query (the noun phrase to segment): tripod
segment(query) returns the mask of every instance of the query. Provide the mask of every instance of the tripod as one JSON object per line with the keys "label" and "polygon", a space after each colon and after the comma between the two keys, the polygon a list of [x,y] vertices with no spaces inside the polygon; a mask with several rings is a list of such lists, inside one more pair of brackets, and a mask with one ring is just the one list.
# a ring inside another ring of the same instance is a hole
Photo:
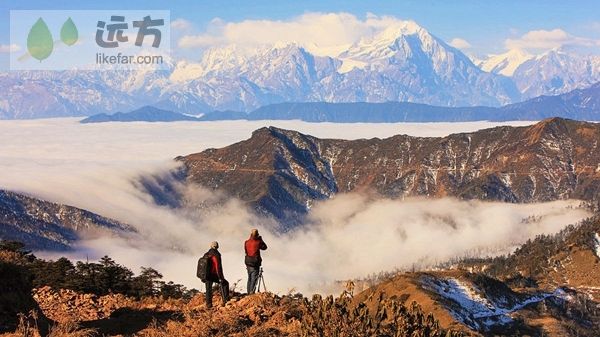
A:
{"label": "tripod", "polygon": [[262,281],[263,291],[266,292],[267,290],[264,279],[263,272],[263,268],[261,267],[259,271],[257,286],[258,286],[258,292],[262,291],[261,290],[261,283]]}

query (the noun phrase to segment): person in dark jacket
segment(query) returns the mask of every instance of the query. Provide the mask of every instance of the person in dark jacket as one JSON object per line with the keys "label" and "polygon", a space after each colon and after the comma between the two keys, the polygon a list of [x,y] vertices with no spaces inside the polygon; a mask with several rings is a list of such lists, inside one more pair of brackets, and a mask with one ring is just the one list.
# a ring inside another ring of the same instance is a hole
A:
{"label": "person in dark jacket", "polygon": [[220,283],[221,294],[223,301],[223,306],[229,299],[229,285],[228,281],[224,278],[221,255],[218,250],[219,246],[218,242],[215,241],[211,243],[211,248],[207,253],[209,257],[210,261],[210,272],[207,279],[206,284],[206,304],[208,308],[212,308],[212,299],[213,283]]}
{"label": "person in dark jacket", "polygon": [[247,293],[251,294],[255,293],[259,277],[260,268],[262,263],[262,259],[260,254],[260,250],[266,250],[267,246],[259,234],[257,229],[252,229],[249,240],[246,240],[244,245],[245,251],[245,264],[247,268],[248,276],[247,289]]}

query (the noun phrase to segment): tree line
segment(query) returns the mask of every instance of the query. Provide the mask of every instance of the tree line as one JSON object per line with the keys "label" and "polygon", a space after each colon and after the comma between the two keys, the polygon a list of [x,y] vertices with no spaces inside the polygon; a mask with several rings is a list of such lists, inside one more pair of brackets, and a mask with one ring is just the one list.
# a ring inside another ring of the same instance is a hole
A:
{"label": "tree line", "polygon": [[2,240],[0,244],[0,252],[9,252],[18,254],[20,263],[25,269],[33,288],[49,286],[55,289],[70,289],[78,292],[95,294],[100,296],[115,293],[138,298],[153,296],[162,296],[166,298],[190,298],[199,292],[195,289],[187,289],[184,285],[164,281],[161,273],[151,267],[142,267],[138,275],[123,265],[119,264],[106,255],[96,262],[87,262],[79,261],[75,263],[64,257],[54,260],[46,260],[38,258],[25,249],[25,245],[21,242]]}

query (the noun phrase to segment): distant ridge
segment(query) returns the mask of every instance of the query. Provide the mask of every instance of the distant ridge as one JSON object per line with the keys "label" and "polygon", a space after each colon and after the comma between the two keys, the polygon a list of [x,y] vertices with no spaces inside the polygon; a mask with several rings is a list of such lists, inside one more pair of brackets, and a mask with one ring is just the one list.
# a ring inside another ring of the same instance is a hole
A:
{"label": "distant ridge", "polygon": [[365,122],[381,123],[402,122],[467,121],[492,119],[498,110],[490,107],[442,107],[416,103],[404,102],[369,103],[364,102],[350,103],[302,102],[304,103],[280,103],[261,107],[249,113],[212,112],[205,115],[200,119],[205,120],[245,119],[250,120],[300,120],[310,122],[335,122],[342,123]]}
{"label": "distant ridge", "polygon": [[541,120],[546,118],[557,117],[591,121],[600,121],[600,82],[589,88],[574,90],[568,93],[556,96],[541,96],[526,101],[497,108],[480,106],[474,107],[442,107],[416,103],[402,102],[369,103],[363,102],[351,103],[304,102],[271,104],[249,112],[225,111],[214,111],[197,118],[179,113],[148,106],[126,113],[119,113],[112,115],[101,114],[88,117],[80,122],[85,123],[94,123],[114,121],[136,121],[159,122],[184,121],[252,120],[300,120],[308,122],[325,122],[348,123],[360,122],[381,123],[406,122],[455,122],[478,121]]}
{"label": "distant ridge", "polygon": [[157,122],[188,121],[196,121],[198,118],[167,110],[160,109],[152,106],[145,106],[130,112],[118,112],[114,114],[108,114],[104,113],[91,116],[79,121],[82,123],[91,123],[114,122],[132,122],[136,121]]}

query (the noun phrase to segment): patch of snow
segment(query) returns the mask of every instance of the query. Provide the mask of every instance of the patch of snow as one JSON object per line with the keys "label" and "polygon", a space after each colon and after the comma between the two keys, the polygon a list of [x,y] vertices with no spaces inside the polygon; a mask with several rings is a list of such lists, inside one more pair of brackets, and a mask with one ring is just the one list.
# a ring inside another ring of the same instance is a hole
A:
{"label": "patch of snow", "polygon": [[552,294],[556,297],[568,302],[574,300],[574,296],[568,293],[562,289],[560,288],[559,288],[555,290],[556,291]]}
{"label": "patch of snow", "polygon": [[335,57],[339,56],[343,52],[350,48],[352,44],[351,43],[347,44],[343,44],[330,46],[320,46],[314,43],[305,45],[306,50],[316,56],[329,57]]}
{"label": "patch of snow", "polygon": [[342,59],[342,65],[338,68],[337,72],[341,74],[349,72],[354,69],[356,68],[360,69],[364,69],[368,64],[368,63],[362,61],[345,58],[347,59]]}
{"label": "patch of snow", "polygon": [[551,296],[555,296],[564,300],[568,300],[569,295],[561,289],[557,289],[554,293],[539,293],[520,300],[516,296],[511,302],[504,297],[499,300],[488,299],[480,290],[466,282],[454,278],[444,279],[427,278],[423,280],[423,286],[427,289],[436,293],[442,297],[455,303],[456,305],[447,308],[457,320],[474,329],[481,330],[488,330],[491,326],[510,324],[513,320],[510,314],[523,308],[530,304],[539,302]]}
{"label": "patch of snow", "polygon": [[477,63],[483,71],[504,75],[507,76],[512,76],[517,68],[522,64],[527,61],[533,58],[533,55],[527,53],[521,50],[515,49],[507,51],[506,53],[496,55],[489,55],[488,58]]}
{"label": "patch of snow", "polygon": [[168,79],[174,82],[183,82],[194,79],[199,78],[203,73],[203,69],[201,65],[196,63],[191,63],[182,61],[177,64],[177,66],[170,75]]}

